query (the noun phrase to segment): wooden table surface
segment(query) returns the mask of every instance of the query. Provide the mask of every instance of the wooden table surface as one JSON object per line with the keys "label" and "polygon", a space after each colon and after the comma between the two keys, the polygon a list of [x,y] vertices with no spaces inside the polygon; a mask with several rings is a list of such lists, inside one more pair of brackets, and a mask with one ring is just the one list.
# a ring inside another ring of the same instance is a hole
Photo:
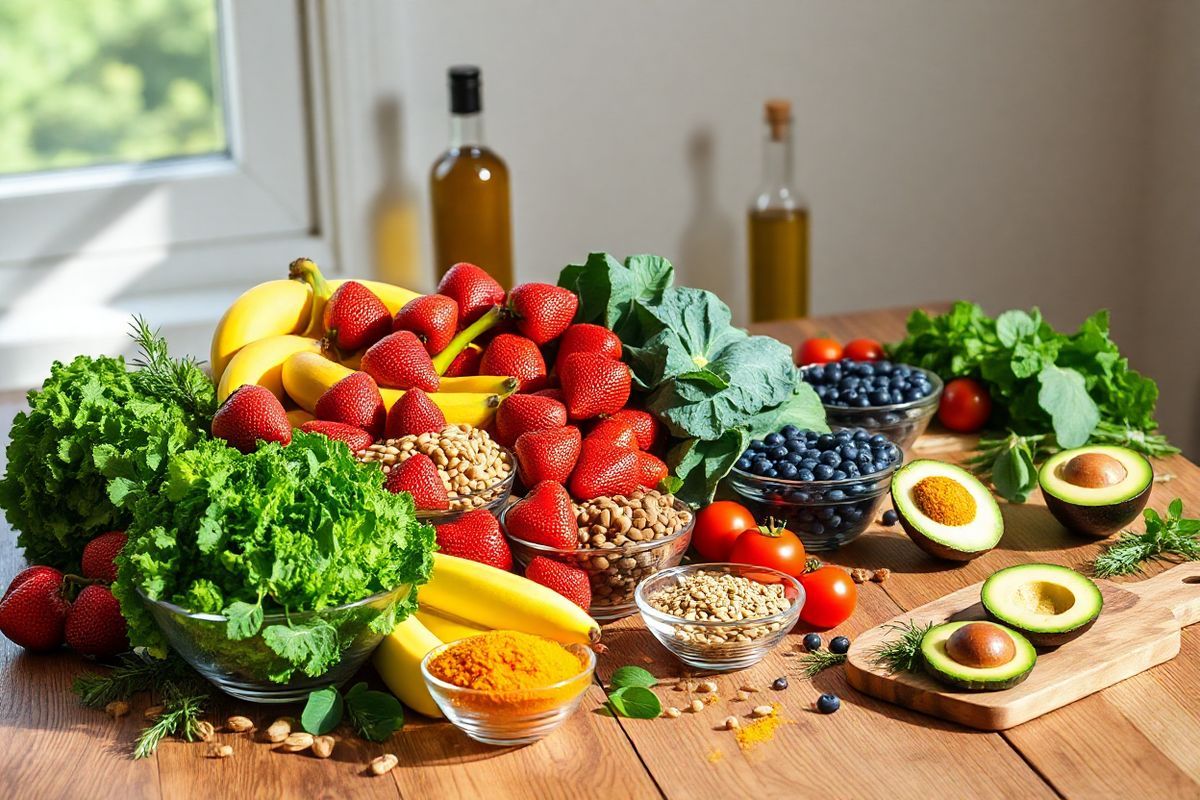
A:
{"label": "wooden table surface", "polygon": [[[695,798],[773,797],[877,798],[1200,797],[1200,625],[1184,631],[1181,655],[1172,661],[1003,734],[972,731],[863,696],[848,686],[839,668],[810,680],[800,676],[795,655],[803,627],[759,666],[716,678],[721,699],[702,712],[674,719],[624,720],[599,713],[604,692],[594,685],[578,713],[557,733],[531,746],[500,750],[473,743],[444,722],[429,722],[413,714],[404,730],[381,746],[342,736],[331,760],[275,752],[245,735],[220,734],[236,751],[230,760],[205,759],[203,745],[169,741],[151,758],[135,762],[127,756],[150,698],[139,698],[131,715],[117,720],[79,706],[69,689],[71,678],[89,665],[74,655],[31,656],[0,639],[0,797],[242,798],[639,797]],[[960,568],[928,559],[899,530],[877,526],[826,560],[843,566],[888,567],[893,573],[886,583],[861,585],[857,610],[848,622],[825,636],[856,633],[1018,562],[1041,561],[1080,567],[1101,549],[1046,523],[1040,498],[1023,506],[1003,506],[1007,532],[996,550]],[[643,665],[666,681],[681,676],[681,668],[633,617],[605,627],[599,679],[625,664]],[[890,340],[901,336],[906,310],[887,310],[757,326],[791,344],[816,333]],[[779,703],[784,720],[773,739],[744,752],[720,725],[728,714],[743,715],[765,699]],[[1180,456],[1154,465],[1174,479],[1155,485],[1149,505],[1160,510],[1179,495],[1193,514],[1200,508],[1200,469]],[[953,460],[966,450],[971,441],[933,430],[917,444],[917,454]],[[265,726],[280,711],[224,699],[215,702],[210,718],[218,723],[231,713],[244,713]],[[7,525],[0,534],[0,586],[24,566]],[[401,766],[386,777],[371,777],[363,766],[383,751],[398,754]],[[810,705],[822,691],[840,695],[843,708],[831,717],[815,714]],[[688,695],[661,687],[664,705],[687,706]],[[764,689],[747,703],[732,700],[744,683]],[[779,675],[788,675],[791,688],[777,693],[767,687]],[[0,431],[4,441],[15,404],[4,406]]]}

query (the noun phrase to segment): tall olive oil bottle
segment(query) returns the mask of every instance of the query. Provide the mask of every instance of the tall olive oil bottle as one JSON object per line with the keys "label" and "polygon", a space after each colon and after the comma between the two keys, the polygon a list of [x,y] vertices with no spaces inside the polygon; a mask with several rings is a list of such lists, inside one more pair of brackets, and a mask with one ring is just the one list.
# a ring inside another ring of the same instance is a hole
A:
{"label": "tall olive oil bottle", "polygon": [[764,153],[763,181],[751,203],[748,215],[748,234],[751,317],[755,322],[808,315],[809,309],[809,212],[805,202],[793,186],[793,150],[790,102],[770,99],[765,105],[767,132]]}
{"label": "tall olive oil bottle", "polygon": [[513,283],[513,267],[509,172],[503,160],[484,144],[480,70],[473,66],[456,66],[449,69],[450,101],[450,146],[433,164],[430,177],[435,268],[439,277],[457,262],[466,261],[482,267],[507,289]]}

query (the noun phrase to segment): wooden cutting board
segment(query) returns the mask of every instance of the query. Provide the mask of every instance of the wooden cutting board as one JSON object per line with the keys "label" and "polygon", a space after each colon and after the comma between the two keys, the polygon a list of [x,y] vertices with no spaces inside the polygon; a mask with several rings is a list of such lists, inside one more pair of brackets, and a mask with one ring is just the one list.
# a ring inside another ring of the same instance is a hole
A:
{"label": "wooden cutting board", "polygon": [[[1005,730],[1066,705],[1173,658],[1180,650],[1180,629],[1200,620],[1200,562],[1182,564],[1142,582],[1119,584],[1103,580],[1096,581],[1104,597],[1104,611],[1088,633],[1055,649],[1040,648],[1036,666],[1024,682],[1004,691],[974,692],[947,687],[925,674],[900,673],[892,675],[872,664],[871,650],[883,640],[895,635],[882,624],[856,637],[846,663],[847,678],[854,688],[880,699],[981,730]],[[985,619],[980,600],[980,582],[894,618],[891,622],[941,623],[946,621]]]}

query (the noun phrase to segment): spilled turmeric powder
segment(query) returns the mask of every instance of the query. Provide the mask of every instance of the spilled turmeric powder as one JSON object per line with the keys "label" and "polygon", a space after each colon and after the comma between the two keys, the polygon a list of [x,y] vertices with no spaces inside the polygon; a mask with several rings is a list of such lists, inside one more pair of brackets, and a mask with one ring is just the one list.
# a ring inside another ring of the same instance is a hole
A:
{"label": "spilled turmeric powder", "polygon": [[735,738],[740,749],[744,751],[752,749],[758,745],[773,739],[778,727],[788,721],[780,716],[778,704],[773,704],[775,708],[774,713],[742,725],[735,730]]}

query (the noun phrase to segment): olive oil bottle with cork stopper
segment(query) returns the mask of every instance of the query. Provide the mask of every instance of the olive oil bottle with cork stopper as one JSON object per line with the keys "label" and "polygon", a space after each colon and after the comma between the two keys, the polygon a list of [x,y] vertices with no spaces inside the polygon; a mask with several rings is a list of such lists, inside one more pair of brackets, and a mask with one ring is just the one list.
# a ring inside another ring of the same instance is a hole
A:
{"label": "olive oil bottle with cork stopper", "polygon": [[503,159],[484,144],[480,69],[474,66],[456,66],[449,69],[451,127],[449,148],[433,163],[430,179],[435,269],[439,278],[456,263],[465,261],[481,267],[507,289],[513,284],[513,265],[509,173]]}
{"label": "olive oil bottle with cork stopper", "polygon": [[808,315],[809,309],[809,212],[806,204],[793,186],[793,155],[791,107],[789,101],[774,99],[765,103],[767,134],[764,152],[763,180],[751,203],[748,215],[748,238],[751,317],[754,322]]}

